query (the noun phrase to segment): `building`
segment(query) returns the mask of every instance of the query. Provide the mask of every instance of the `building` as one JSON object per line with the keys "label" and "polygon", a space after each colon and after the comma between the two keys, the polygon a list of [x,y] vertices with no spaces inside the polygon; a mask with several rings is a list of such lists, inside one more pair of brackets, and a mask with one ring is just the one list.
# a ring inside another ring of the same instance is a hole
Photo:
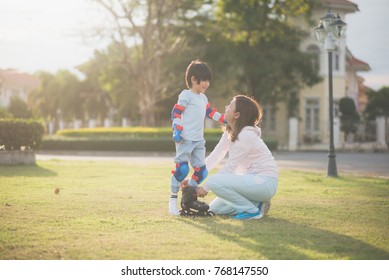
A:
{"label": "building", "polygon": [[370,71],[370,66],[365,62],[356,58],[352,55],[350,50],[346,47],[346,96],[352,98],[356,105],[358,112],[361,113],[365,110],[367,103],[366,89],[364,85],[364,79],[356,74],[361,71]]}
{"label": "building", "polygon": [[4,70],[0,69],[0,107],[7,108],[10,103],[12,98],[19,98],[27,103],[28,96],[31,91],[39,87],[40,83],[39,79],[27,73],[20,72],[14,69],[6,69]]}
{"label": "building", "polygon": [[[317,64],[322,81],[314,86],[302,88],[297,95],[298,103],[298,110],[297,117],[292,119],[288,118],[288,109],[286,104],[280,103],[273,108],[272,106],[265,106],[262,127],[267,138],[277,139],[279,143],[279,148],[291,150],[324,150],[328,149],[329,143],[329,117],[328,54],[323,45],[316,40],[313,33],[313,27],[302,20],[297,20],[294,22],[308,31],[312,34],[301,43],[301,50],[313,54],[317,58],[312,62]],[[359,71],[369,71],[370,67],[367,63],[353,56],[350,50],[346,45],[346,35],[337,40],[336,49],[332,52],[333,70],[334,132],[334,137],[335,147],[341,146],[342,136],[340,131],[339,108],[338,104],[340,99],[347,96],[353,99],[359,111],[363,111],[367,101],[363,79],[357,75]],[[358,6],[350,1],[342,0],[322,0],[322,5],[318,7],[312,12],[312,21],[319,23],[319,19],[323,17],[330,8],[335,15],[338,13],[342,20],[347,23],[347,14],[358,12]]]}

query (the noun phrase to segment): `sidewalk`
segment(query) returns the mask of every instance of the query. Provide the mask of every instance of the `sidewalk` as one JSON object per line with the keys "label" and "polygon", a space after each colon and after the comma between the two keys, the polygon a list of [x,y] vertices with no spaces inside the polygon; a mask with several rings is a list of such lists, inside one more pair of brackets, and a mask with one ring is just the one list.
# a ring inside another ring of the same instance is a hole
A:
{"label": "sidewalk", "polygon": [[[49,160],[53,159],[68,160],[81,160],[96,161],[105,160],[124,161],[133,163],[140,162],[144,162],[169,164],[173,164],[174,153],[136,152],[74,152],[40,151],[36,156],[36,160]],[[341,152],[336,154],[336,161],[338,173],[341,177],[342,174],[351,174],[372,177],[389,178],[389,153],[353,153]],[[311,171],[322,172],[325,176],[327,173],[328,157],[328,153],[324,152],[275,152],[274,156],[280,169]]]}

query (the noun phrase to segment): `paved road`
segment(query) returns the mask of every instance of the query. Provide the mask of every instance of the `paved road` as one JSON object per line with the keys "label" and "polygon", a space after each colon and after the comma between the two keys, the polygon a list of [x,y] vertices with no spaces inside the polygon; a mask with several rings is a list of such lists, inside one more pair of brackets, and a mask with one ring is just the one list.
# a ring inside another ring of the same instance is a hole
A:
{"label": "paved road", "polygon": [[[389,153],[348,153],[336,153],[336,163],[339,176],[340,175],[349,173],[366,176],[381,177],[389,178]],[[284,168],[296,170],[307,170],[322,171],[327,175],[328,159],[328,153],[320,152],[279,152],[274,154],[277,162],[280,168]]]}
{"label": "paved road", "polygon": [[[347,174],[355,174],[365,176],[389,178],[389,153],[353,153],[336,153],[336,160],[338,175]],[[53,159],[68,160],[106,160],[123,161],[135,163],[156,162],[169,164],[172,163],[173,153],[150,153],[106,152],[74,152],[68,153],[42,152],[36,155],[37,160],[49,160]],[[328,154],[323,152],[277,152],[273,154],[280,169],[303,170],[308,170],[321,172],[325,175],[327,174]]]}

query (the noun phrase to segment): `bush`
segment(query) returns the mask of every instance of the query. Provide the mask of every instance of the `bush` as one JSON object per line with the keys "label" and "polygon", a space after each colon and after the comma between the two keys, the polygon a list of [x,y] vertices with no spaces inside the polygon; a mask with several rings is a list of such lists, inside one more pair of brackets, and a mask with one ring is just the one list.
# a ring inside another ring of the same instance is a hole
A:
{"label": "bush", "polygon": [[[115,127],[111,128],[97,128],[67,129],[58,131],[56,137],[46,137],[41,148],[47,150],[62,150],[85,151],[129,151],[134,152],[138,151],[142,152],[146,151],[157,152],[175,152],[175,146],[172,137],[172,132],[170,127],[157,128],[141,127]],[[220,127],[215,129],[205,129],[206,148],[208,152],[212,151],[217,144],[222,134]],[[270,150],[276,150],[279,142],[272,140],[265,140]]]}
{"label": "bush", "polygon": [[345,136],[350,133],[355,133],[357,130],[358,124],[360,120],[354,101],[350,98],[349,97],[345,97],[339,100],[339,109],[341,113],[341,129],[345,134]]}
{"label": "bush", "polygon": [[[159,152],[175,152],[175,145],[171,138],[150,138],[116,139],[98,139],[76,138],[67,138],[61,137],[59,138],[45,139],[42,146],[42,150],[62,150],[85,151],[137,151],[144,152],[142,151]],[[206,147],[208,152],[212,151],[219,141],[219,138],[212,138],[210,139],[206,139]],[[272,140],[265,140],[265,142],[272,151],[276,150],[279,142]]]}
{"label": "bush", "polygon": [[0,119],[5,118],[12,118],[12,115],[6,108],[0,107]]}
{"label": "bush", "polygon": [[16,119],[0,119],[0,149],[7,150],[19,150],[23,147],[28,150],[38,150],[42,143],[43,137],[45,130],[44,126],[38,121],[34,120]]}
{"label": "bush", "polygon": [[[99,128],[91,128],[73,129],[69,129],[59,130],[56,134],[60,136],[71,137],[77,137],[94,138],[92,139],[101,138],[107,138],[111,139],[116,138],[159,138],[163,137],[171,139],[172,135],[172,129],[169,127],[115,127],[107,128],[101,127]],[[218,138],[222,135],[222,131],[219,127],[215,129],[205,129],[205,138]]]}
{"label": "bush", "polygon": [[43,150],[53,150],[88,151],[157,151],[174,151],[175,146],[172,140],[164,138],[160,139],[155,138],[137,139],[82,139],[78,138],[70,139],[61,138],[57,139],[48,139],[44,140],[42,147]]}

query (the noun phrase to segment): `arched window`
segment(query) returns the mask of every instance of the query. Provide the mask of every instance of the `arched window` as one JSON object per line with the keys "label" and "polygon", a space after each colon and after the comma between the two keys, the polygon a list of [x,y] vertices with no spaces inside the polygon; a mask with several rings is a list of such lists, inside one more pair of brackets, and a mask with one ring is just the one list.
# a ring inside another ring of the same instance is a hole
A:
{"label": "arched window", "polygon": [[312,44],[307,47],[307,53],[311,55],[311,61],[314,69],[318,71],[320,70],[320,48],[316,45]]}

